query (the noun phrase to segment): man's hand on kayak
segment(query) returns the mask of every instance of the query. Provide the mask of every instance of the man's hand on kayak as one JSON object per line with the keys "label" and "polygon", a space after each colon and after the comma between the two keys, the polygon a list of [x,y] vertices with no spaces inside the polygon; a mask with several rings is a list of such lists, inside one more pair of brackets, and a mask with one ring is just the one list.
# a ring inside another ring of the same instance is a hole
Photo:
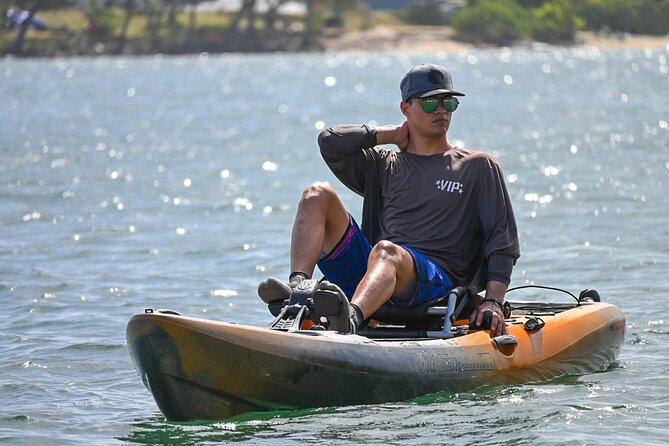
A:
{"label": "man's hand on kayak", "polygon": [[402,152],[408,148],[410,139],[408,123],[406,121],[400,125],[388,125],[375,127],[378,145],[391,144],[395,144]]}
{"label": "man's hand on kayak", "polygon": [[492,317],[490,325],[491,334],[494,336],[509,334],[502,311],[498,305],[490,301],[483,301],[472,313],[470,317],[470,324],[474,324],[479,326],[483,324],[485,311],[489,309],[492,313]]}
{"label": "man's hand on kayak", "polygon": [[484,318],[484,314],[486,310],[491,310],[493,315],[490,325],[491,334],[495,336],[508,334],[508,328],[505,322],[502,306],[507,288],[506,284],[499,281],[491,280],[486,287],[486,298],[472,313],[470,317],[470,324],[482,325]]}

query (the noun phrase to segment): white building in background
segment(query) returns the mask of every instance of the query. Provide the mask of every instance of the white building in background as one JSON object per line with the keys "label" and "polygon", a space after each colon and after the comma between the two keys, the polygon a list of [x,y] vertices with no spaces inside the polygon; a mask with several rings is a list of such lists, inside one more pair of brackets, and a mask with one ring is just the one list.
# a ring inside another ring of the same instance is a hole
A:
{"label": "white building in background", "polygon": [[[242,0],[210,0],[198,4],[197,9],[200,11],[221,11],[234,13],[241,9],[243,2]],[[278,8],[278,14],[283,15],[302,16],[306,14],[306,7],[304,2],[294,1],[287,1]],[[270,8],[270,6],[273,2],[266,0],[256,0],[255,10],[260,13],[266,13]]]}
{"label": "white building in background", "polygon": [[[385,10],[400,10],[415,4],[424,3],[428,0],[358,0],[372,9]],[[197,10],[215,11],[236,12],[242,7],[243,0],[211,0],[198,4]],[[289,15],[300,16],[306,14],[306,7],[303,1],[289,1],[278,7],[278,13],[284,15]],[[439,0],[442,11],[447,13],[453,11],[466,5],[466,0]],[[272,2],[267,0],[257,0],[255,10],[261,13],[267,12]]]}

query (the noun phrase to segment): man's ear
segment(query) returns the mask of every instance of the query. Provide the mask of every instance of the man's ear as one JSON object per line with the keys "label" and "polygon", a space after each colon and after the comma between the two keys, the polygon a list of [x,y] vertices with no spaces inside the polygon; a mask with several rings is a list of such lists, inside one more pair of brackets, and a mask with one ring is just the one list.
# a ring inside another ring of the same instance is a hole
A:
{"label": "man's ear", "polygon": [[400,104],[400,109],[402,113],[405,117],[408,117],[408,109],[411,105],[410,103],[406,101],[402,101]]}

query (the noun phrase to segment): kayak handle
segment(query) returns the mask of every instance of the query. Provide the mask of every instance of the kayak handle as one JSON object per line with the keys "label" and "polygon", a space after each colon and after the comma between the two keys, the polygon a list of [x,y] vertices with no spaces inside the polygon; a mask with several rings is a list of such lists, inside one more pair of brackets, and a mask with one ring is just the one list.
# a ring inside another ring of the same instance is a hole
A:
{"label": "kayak handle", "polygon": [[[444,321],[442,330],[438,331],[427,331],[427,336],[430,338],[451,338],[454,336],[451,330],[453,320],[453,314],[455,310],[455,305],[458,298],[458,294],[459,288],[454,289],[448,294],[446,307],[439,307],[440,312],[444,314]],[[430,310],[436,310],[436,307],[435,307]]]}

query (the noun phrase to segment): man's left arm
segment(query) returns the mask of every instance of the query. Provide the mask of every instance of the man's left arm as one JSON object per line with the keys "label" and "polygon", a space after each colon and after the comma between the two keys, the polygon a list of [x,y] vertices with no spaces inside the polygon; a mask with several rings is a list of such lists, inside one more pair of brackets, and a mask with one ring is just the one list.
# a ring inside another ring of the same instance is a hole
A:
{"label": "man's left arm", "polygon": [[504,321],[503,306],[504,299],[516,260],[520,256],[520,252],[515,218],[509,195],[500,166],[491,157],[485,165],[485,170],[480,177],[482,180],[479,191],[478,209],[484,235],[484,253],[488,263],[485,298],[471,316],[469,321],[482,324],[485,310],[491,310],[493,314],[491,329],[495,335],[507,334],[508,330]]}

